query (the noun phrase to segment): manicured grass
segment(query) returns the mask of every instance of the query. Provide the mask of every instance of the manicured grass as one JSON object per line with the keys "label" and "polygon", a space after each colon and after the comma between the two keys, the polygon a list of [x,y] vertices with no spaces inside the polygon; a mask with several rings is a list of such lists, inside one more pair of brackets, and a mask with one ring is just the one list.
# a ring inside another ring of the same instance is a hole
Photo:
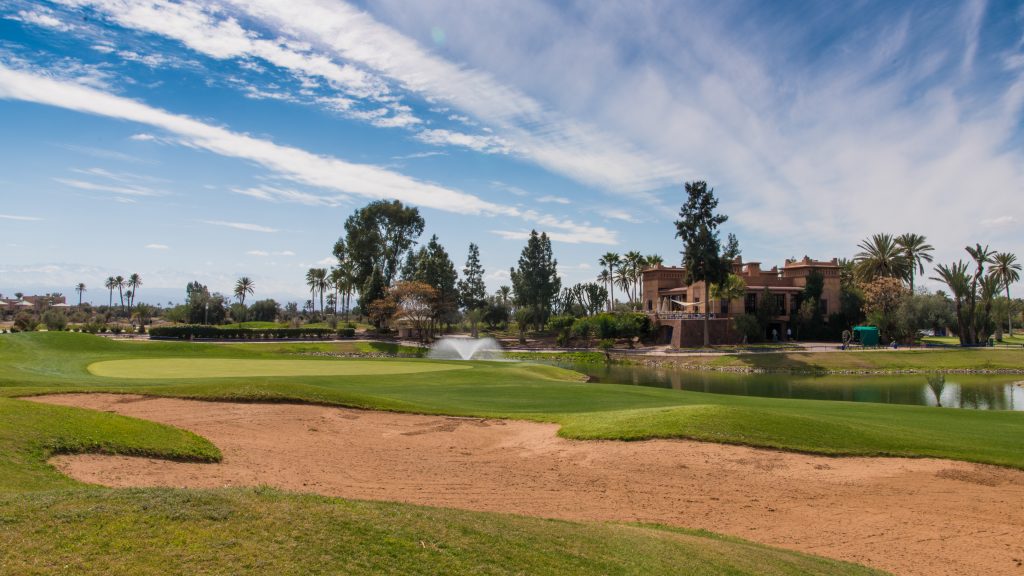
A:
{"label": "manicured grass", "polygon": [[198,491],[150,489],[142,490],[71,490],[14,495],[0,493],[0,571],[7,574],[146,575],[182,574],[349,575],[403,574],[414,575],[465,574],[503,575],[522,574],[571,575],[579,574],[806,575],[864,575],[881,573],[853,565],[790,552],[698,531],[617,524],[577,523],[386,503],[345,501],[339,499],[288,494],[269,489]]}
{"label": "manicured grass", "polygon": [[[212,444],[190,432],[150,422],[95,411],[41,404],[0,397],[0,493],[7,491],[19,492],[71,486],[76,484],[57,472],[44,461],[52,455],[62,453],[98,453],[154,456],[172,459],[196,461],[218,461],[221,453]],[[0,532],[5,523],[0,518]],[[0,563],[0,573],[4,573],[2,561]]]}
{"label": "manicured grass", "polygon": [[973,349],[949,349],[807,352],[761,353],[682,357],[672,362],[683,367],[745,367],[765,370],[822,371],[862,370],[869,371],[901,371],[905,370],[928,371],[951,370],[1024,370],[1024,349],[977,348]]}
{"label": "manicured grass", "polygon": [[[278,344],[270,351],[259,345],[230,346],[177,343],[126,344],[77,334],[28,334],[0,337],[0,362],[10,368],[0,373],[0,394],[9,396],[58,391],[96,390],[209,399],[256,401],[303,401],[363,408],[450,415],[515,418],[562,423],[561,435],[572,438],[638,439],[645,438],[687,438],[828,454],[911,456],[933,456],[1024,468],[1024,413],[973,411],[914,406],[744,397],[621,385],[583,383],[576,373],[554,367],[517,363],[467,362],[468,370],[392,375],[384,378],[372,375],[218,378],[172,379],[141,378],[129,380],[99,377],[85,369],[93,361],[168,358],[280,359],[290,345]],[[432,365],[431,360],[404,360],[415,365]],[[945,352],[921,352],[937,359]],[[363,362],[397,362],[389,359]]]}
{"label": "manicured grass", "polygon": [[148,379],[192,379],[215,378],[333,376],[373,375],[377,376],[470,369],[468,365],[452,363],[354,360],[340,361],[327,359],[303,360],[284,359],[170,358],[153,358],[147,359],[111,360],[93,363],[88,366],[89,372],[97,376],[115,378]]}

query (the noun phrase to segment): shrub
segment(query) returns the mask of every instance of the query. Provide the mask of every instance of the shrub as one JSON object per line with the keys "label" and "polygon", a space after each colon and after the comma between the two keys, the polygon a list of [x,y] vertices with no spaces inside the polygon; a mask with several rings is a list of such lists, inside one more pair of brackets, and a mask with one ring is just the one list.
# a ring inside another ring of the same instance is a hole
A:
{"label": "shrub", "polygon": [[67,319],[64,313],[56,310],[50,309],[43,313],[42,317],[42,321],[46,326],[48,331],[64,331],[67,327]]}
{"label": "shrub", "polygon": [[38,324],[38,322],[34,314],[25,311],[21,311],[15,316],[12,328],[12,332],[27,332],[34,331]]}
{"label": "shrub", "polygon": [[114,325],[110,330],[112,334],[118,335],[122,333],[123,332],[123,328],[119,325]]}
{"label": "shrub", "polygon": [[733,317],[733,326],[735,330],[744,336],[745,342],[758,342],[762,339],[763,333],[761,325],[756,316],[745,314],[740,314]]}
{"label": "shrub", "polygon": [[347,337],[354,335],[354,329],[343,329],[336,332],[328,328],[310,328],[306,327],[292,328],[249,328],[223,327],[204,325],[178,325],[176,326],[162,326],[150,328],[149,333],[151,338],[160,339],[266,339],[309,338],[324,338],[336,335],[343,335]]}

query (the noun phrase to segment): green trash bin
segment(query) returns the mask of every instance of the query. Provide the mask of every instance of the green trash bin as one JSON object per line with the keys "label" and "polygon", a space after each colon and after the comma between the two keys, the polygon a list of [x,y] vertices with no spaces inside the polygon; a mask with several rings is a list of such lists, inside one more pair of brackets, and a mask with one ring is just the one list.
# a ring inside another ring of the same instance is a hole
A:
{"label": "green trash bin", "polygon": [[880,338],[878,328],[873,326],[858,326],[853,328],[854,332],[855,340],[860,342],[863,347],[878,347]]}

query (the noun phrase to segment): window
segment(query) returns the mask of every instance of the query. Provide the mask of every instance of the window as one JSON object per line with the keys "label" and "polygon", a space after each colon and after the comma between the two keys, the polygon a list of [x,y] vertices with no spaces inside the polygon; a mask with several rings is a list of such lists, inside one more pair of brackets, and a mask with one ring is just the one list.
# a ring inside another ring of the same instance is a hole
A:
{"label": "window", "polygon": [[757,310],[757,293],[747,293],[745,296],[744,306],[744,310],[746,314],[755,314]]}
{"label": "window", "polygon": [[820,299],[819,309],[822,316],[827,317],[829,312],[828,311],[828,299]]}
{"label": "window", "polygon": [[649,311],[653,310],[653,301],[649,299],[647,302],[647,310]]}
{"label": "window", "polygon": [[723,315],[728,315],[729,311],[730,303],[728,300],[723,299],[720,303],[720,313]]}

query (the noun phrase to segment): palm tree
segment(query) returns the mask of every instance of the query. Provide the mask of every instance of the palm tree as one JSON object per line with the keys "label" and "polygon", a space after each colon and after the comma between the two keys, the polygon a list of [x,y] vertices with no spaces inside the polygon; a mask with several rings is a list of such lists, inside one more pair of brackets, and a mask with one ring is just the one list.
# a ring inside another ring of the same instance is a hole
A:
{"label": "palm tree", "polygon": [[137,273],[132,273],[127,282],[127,287],[131,289],[132,295],[129,300],[129,308],[133,307],[134,300],[137,295],[137,291],[139,286],[143,284],[141,276]]}
{"label": "palm tree", "polygon": [[339,288],[344,292],[345,296],[343,307],[346,315],[346,322],[349,318],[350,303],[351,296],[355,289],[356,277],[355,264],[350,260],[345,260],[339,263],[338,269],[341,282]]}
{"label": "palm tree", "polygon": [[645,257],[647,267],[654,267],[663,266],[664,262],[663,258],[659,255],[655,254],[652,254]]}
{"label": "palm tree", "polygon": [[82,297],[83,293],[87,290],[85,283],[80,283],[75,287],[75,291],[78,293],[79,301],[78,305],[80,309],[82,305]]}
{"label": "palm tree", "polygon": [[330,284],[329,277],[327,270],[323,268],[316,268],[316,287],[319,294],[321,313],[324,313],[324,300],[325,292],[328,288]]}
{"label": "palm tree", "polygon": [[317,268],[310,268],[305,275],[306,286],[310,289],[311,299],[310,301],[314,303],[313,308],[315,312],[315,303],[318,284],[317,273]]}
{"label": "palm tree", "polygon": [[916,273],[924,274],[925,270],[924,265],[925,262],[931,263],[934,259],[930,253],[934,251],[934,247],[927,243],[926,237],[922,235],[911,233],[906,233],[895,238],[895,242],[902,251],[909,265],[908,269],[909,275],[909,283],[912,294],[915,287],[915,277]]}
{"label": "palm tree", "polygon": [[620,258],[619,253],[609,252],[600,257],[599,264],[607,269],[608,274],[606,282],[606,285],[610,287],[610,293],[608,306],[608,310],[611,311],[614,306],[615,299],[614,296],[614,287],[615,269],[620,263]]}
{"label": "palm tree", "polygon": [[106,279],[104,286],[109,290],[108,304],[108,308],[112,306],[112,294],[113,290],[117,288],[116,280],[112,275]]}
{"label": "palm tree", "polygon": [[949,266],[942,264],[935,267],[936,276],[931,279],[944,283],[949,289],[954,301],[958,326],[959,338],[962,346],[967,343],[967,325],[964,315],[964,308],[970,289],[970,279],[967,273],[967,265],[962,261],[958,261]]}
{"label": "palm tree", "polygon": [[638,288],[640,284],[640,280],[646,261],[645,257],[638,251],[629,251],[624,256],[624,260],[626,264],[631,292],[630,297],[630,301],[634,303],[639,300]]}
{"label": "palm tree", "polygon": [[124,294],[123,292],[126,286],[126,282],[125,278],[119,275],[114,278],[115,284],[119,292],[120,304],[122,309],[124,309]]}
{"label": "palm tree", "polygon": [[909,263],[903,251],[890,234],[875,234],[869,239],[862,241],[858,246],[862,251],[855,256],[858,278],[863,281],[870,281],[878,277],[888,277],[905,278]]}
{"label": "palm tree", "polygon": [[497,296],[503,305],[507,306],[511,298],[512,291],[510,287],[506,285],[501,285],[496,293]]}
{"label": "palm tree", "polygon": [[987,244],[983,248],[980,243],[976,243],[975,247],[965,247],[965,249],[974,261],[976,266],[975,272],[971,279],[970,293],[968,295],[968,306],[972,321],[970,326],[971,332],[970,338],[972,344],[977,343],[980,335],[976,306],[978,294],[978,286],[984,275],[984,268],[986,264],[990,263],[995,253]]}
{"label": "palm tree", "polygon": [[[1017,259],[1015,255],[1011,253],[1005,252],[995,254],[992,258],[992,265],[989,270],[989,274],[997,279],[1005,289],[1008,302],[1012,304],[1010,297],[1010,285],[1020,280],[1021,264],[1017,263]],[[1008,307],[1008,333],[1011,338],[1013,336],[1012,327],[1012,305]]]}
{"label": "palm tree", "polygon": [[243,311],[243,315],[245,315],[245,302],[246,296],[254,294],[255,283],[248,277],[243,276],[236,281],[234,292],[234,296],[238,299]]}
{"label": "palm tree", "polygon": [[747,287],[745,282],[740,276],[730,273],[725,282],[718,284],[712,284],[710,292],[711,296],[720,302],[730,302],[733,300],[740,299],[745,296]]}

